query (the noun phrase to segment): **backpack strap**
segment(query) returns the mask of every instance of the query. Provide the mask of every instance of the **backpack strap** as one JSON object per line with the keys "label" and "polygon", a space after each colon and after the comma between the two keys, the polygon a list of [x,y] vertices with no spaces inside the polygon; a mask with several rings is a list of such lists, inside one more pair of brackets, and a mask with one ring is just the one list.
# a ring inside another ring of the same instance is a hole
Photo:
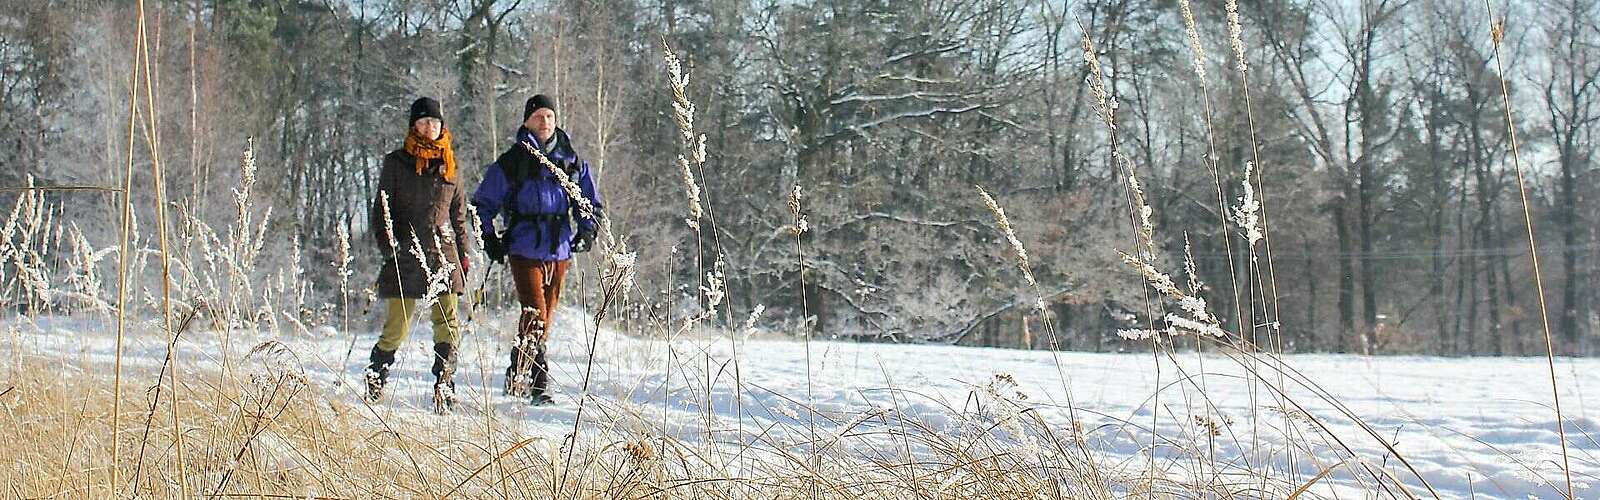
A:
{"label": "backpack strap", "polygon": [[[519,141],[497,159],[509,185],[510,200],[502,204],[501,212],[505,215],[507,223],[499,236],[504,237],[518,224],[524,222],[569,224],[570,217],[567,213],[553,214],[523,214],[516,209],[516,198],[520,193],[526,182],[538,172],[537,168],[542,167],[528,150],[532,145]],[[553,255],[559,249],[559,239],[552,238],[550,244],[550,251]],[[564,165],[562,169],[572,172],[576,171],[575,164]]]}

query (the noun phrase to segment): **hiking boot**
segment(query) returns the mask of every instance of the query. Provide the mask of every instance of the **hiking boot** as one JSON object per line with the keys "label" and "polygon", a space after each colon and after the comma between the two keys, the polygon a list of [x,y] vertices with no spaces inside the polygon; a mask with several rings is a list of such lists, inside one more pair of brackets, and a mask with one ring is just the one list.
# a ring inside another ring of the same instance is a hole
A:
{"label": "hiking boot", "polygon": [[529,395],[530,403],[537,406],[548,405],[555,401],[547,394],[549,378],[548,364],[546,354],[546,342],[536,342],[531,367],[531,385]]}
{"label": "hiking boot", "polygon": [[370,363],[364,375],[366,389],[365,400],[368,404],[375,404],[381,400],[389,369],[395,359],[395,351],[385,351],[375,345],[370,355]]}
{"label": "hiking boot", "polygon": [[529,397],[529,404],[533,406],[547,406],[555,404],[555,400],[550,396],[542,391],[536,391]]}
{"label": "hiking boot", "polygon": [[510,355],[510,362],[505,375],[505,394],[512,397],[523,398],[531,396],[534,377],[533,373],[536,347],[535,341],[530,338],[519,339],[518,345],[513,346]]}
{"label": "hiking boot", "polygon": [[434,398],[435,412],[441,414],[452,412],[456,397],[453,377],[456,367],[456,358],[455,345],[448,343],[436,343],[434,347],[434,363],[431,371],[436,378],[434,386]]}

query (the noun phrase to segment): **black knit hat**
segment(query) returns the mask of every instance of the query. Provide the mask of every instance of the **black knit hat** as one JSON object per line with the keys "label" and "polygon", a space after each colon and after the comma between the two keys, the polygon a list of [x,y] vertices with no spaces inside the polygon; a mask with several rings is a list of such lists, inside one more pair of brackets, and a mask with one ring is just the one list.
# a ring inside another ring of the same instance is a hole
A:
{"label": "black knit hat", "polygon": [[416,100],[411,104],[409,114],[410,118],[409,123],[413,124],[420,119],[425,118],[433,118],[438,119],[443,122],[440,103],[436,100],[428,97],[423,97]]}
{"label": "black knit hat", "polygon": [[528,117],[541,108],[548,108],[556,112],[555,102],[553,99],[543,94],[539,94],[528,99],[525,104],[523,116],[523,121],[527,121]]}

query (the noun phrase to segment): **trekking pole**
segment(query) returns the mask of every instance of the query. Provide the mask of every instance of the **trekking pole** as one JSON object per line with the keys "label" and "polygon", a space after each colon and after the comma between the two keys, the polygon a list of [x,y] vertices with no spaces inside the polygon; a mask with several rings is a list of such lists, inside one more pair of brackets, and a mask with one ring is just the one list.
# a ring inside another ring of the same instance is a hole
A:
{"label": "trekking pole", "polygon": [[485,298],[484,291],[492,271],[497,261],[490,259],[484,270],[484,278],[468,303],[471,305],[466,322],[472,322],[478,309],[486,302]]}

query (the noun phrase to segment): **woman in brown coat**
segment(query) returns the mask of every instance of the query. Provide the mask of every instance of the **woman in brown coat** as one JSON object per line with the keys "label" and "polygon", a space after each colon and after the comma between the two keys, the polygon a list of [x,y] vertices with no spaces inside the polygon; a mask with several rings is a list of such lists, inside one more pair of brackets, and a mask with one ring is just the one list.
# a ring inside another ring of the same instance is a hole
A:
{"label": "woman in brown coat", "polygon": [[439,102],[426,97],[415,100],[410,109],[410,124],[403,147],[384,156],[378,188],[370,212],[369,226],[385,259],[376,283],[379,296],[385,299],[387,313],[382,333],[371,353],[371,364],[366,374],[368,402],[379,401],[396,352],[406,338],[413,314],[419,306],[430,304],[434,345],[432,374],[436,377],[435,402],[438,410],[447,412],[453,400],[455,353],[461,328],[457,311],[458,295],[464,292],[464,276],[470,264],[466,254],[468,239],[463,190],[451,143],[451,133],[444,127]]}

